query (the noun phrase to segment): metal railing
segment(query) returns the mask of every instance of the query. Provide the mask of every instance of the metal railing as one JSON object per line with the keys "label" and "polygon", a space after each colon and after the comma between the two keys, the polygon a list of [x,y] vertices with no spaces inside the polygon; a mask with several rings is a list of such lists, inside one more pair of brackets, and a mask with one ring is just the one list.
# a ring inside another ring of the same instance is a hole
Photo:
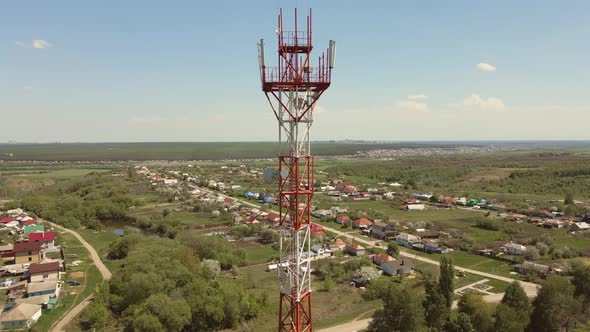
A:
{"label": "metal railing", "polygon": [[279,44],[282,46],[298,46],[307,47],[311,45],[311,34],[305,31],[282,31],[279,35]]}
{"label": "metal railing", "polygon": [[308,67],[304,68],[303,73],[300,75],[292,70],[288,70],[284,69],[280,72],[278,67],[264,67],[263,70],[263,79],[265,83],[284,82],[282,83],[296,82],[319,83],[330,83],[331,77],[329,69],[321,70],[312,67]]}

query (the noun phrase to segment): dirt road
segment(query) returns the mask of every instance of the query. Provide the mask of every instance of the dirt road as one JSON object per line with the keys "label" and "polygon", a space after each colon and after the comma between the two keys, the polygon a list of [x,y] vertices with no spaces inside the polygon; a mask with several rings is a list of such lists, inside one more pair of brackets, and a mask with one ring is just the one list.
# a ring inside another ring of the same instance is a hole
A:
{"label": "dirt road", "polygon": [[[88,251],[93,262],[101,274],[104,280],[109,280],[112,276],[112,274],[104,264],[95,249],[76,232],[70,229],[68,229],[56,224],[45,220],[45,222],[49,224],[53,227],[62,231],[64,231],[73,235],[77,238]],[[66,326],[76,317],[81,313],[84,308],[90,304],[93,297],[92,293],[80,303],[71,309],[57,321],[52,326],[49,330],[51,332],[60,332],[65,331]]]}

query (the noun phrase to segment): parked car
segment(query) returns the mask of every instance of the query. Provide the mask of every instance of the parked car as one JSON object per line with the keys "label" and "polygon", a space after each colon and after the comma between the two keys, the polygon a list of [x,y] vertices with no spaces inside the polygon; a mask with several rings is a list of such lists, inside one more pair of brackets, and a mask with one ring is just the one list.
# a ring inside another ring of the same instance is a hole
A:
{"label": "parked car", "polygon": [[72,258],[78,258],[78,255],[76,254],[68,254],[68,258],[74,259]]}
{"label": "parked car", "polygon": [[65,282],[70,286],[80,286],[81,284],[80,282],[72,280],[69,280]]}

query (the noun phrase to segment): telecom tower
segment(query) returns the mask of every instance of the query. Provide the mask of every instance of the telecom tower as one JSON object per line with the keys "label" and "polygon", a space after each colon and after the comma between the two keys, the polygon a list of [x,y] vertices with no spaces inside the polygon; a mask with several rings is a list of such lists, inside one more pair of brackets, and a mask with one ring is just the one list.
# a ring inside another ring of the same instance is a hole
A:
{"label": "telecom tower", "polygon": [[330,40],[327,53],[322,53],[318,58],[317,66],[313,67],[311,62],[312,42],[312,25],[310,8],[304,32],[298,29],[297,8],[294,13],[294,31],[286,31],[283,26],[283,13],[281,8],[278,17],[278,67],[267,67],[265,63],[263,39],[258,45],[260,71],[263,90],[278,121],[279,127],[279,168],[278,172],[280,224],[280,258],[277,271],[280,287],[280,297],[278,331],[300,332],[305,331],[312,331],[312,312],[310,270],[311,202],[313,195],[314,174],[310,146],[310,129],[313,122],[313,111],[318,99],[331,84],[331,71],[334,66],[335,42]]}

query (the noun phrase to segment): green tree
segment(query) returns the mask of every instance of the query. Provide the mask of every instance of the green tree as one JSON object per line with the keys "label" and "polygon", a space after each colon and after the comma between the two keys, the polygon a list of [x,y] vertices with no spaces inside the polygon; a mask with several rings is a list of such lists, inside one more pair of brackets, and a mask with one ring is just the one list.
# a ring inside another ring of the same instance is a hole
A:
{"label": "green tree", "polygon": [[454,272],[453,261],[451,257],[447,255],[442,255],[440,261],[440,271],[438,284],[440,289],[441,295],[443,295],[446,301],[447,308],[451,308],[453,300],[454,282]]}
{"label": "green tree", "polygon": [[261,236],[260,242],[264,243],[265,244],[269,244],[277,241],[278,239],[278,234],[273,230],[269,228],[264,228],[260,233],[260,238]]}
{"label": "green tree", "polygon": [[519,314],[513,308],[503,303],[501,303],[496,306],[496,310],[494,316],[494,331],[513,332],[521,332],[525,330],[527,326],[529,321],[529,317],[526,317],[525,321],[520,320]]}
{"label": "green tree", "polygon": [[157,317],[147,313],[144,313],[139,315],[133,319],[132,324],[132,330],[139,332],[165,332],[166,330],[162,324]]}
{"label": "green tree", "polygon": [[472,324],[476,331],[481,332],[492,331],[493,327],[492,314],[485,302],[481,294],[471,292],[463,295],[458,302],[458,312],[467,314],[470,318]]}
{"label": "green tree", "polygon": [[536,332],[551,332],[564,330],[571,331],[578,321],[582,306],[581,301],[574,299],[574,287],[567,278],[563,277],[550,275],[543,283],[542,286],[533,302],[533,309],[530,320],[530,329]]}
{"label": "green tree", "polygon": [[441,293],[439,286],[436,282],[428,281],[425,286],[425,297],[423,301],[423,306],[426,320],[426,324],[430,329],[432,331],[443,331],[445,326],[448,322],[450,315],[450,311],[446,304],[446,298]]}
{"label": "green tree", "polygon": [[165,208],[164,210],[163,208],[162,215],[164,218],[171,214],[172,212],[170,208]]}
{"label": "green tree", "polygon": [[335,283],[331,277],[326,277],[323,284],[324,290],[324,291],[329,292],[331,292],[335,286]]}
{"label": "green tree", "polygon": [[84,311],[82,321],[83,326],[87,329],[100,329],[106,326],[110,316],[109,312],[104,304],[99,302],[92,302]]}
{"label": "green tree", "polygon": [[465,313],[459,313],[452,321],[448,322],[448,323],[445,328],[445,332],[474,332],[476,331],[473,326],[471,322],[470,317]]}
{"label": "green tree", "polygon": [[401,288],[397,285],[390,282],[388,286],[380,297],[384,305],[382,309],[376,311],[370,324],[367,330],[371,332],[392,331],[418,331],[424,328],[425,323],[423,310],[420,301],[420,296],[417,291],[411,288]]}
{"label": "green tree", "polygon": [[567,192],[564,199],[564,204],[567,205],[575,204],[574,203],[574,197],[572,192]]}
{"label": "green tree", "polygon": [[514,281],[505,291],[503,298],[502,297],[501,303],[506,305],[522,316],[518,319],[526,320],[528,325],[528,316],[530,315],[531,307],[531,303],[526,293],[518,281]]}
{"label": "green tree", "polygon": [[390,241],[386,250],[386,253],[391,256],[396,258],[399,257],[400,250],[398,245],[395,241]]}
{"label": "green tree", "polygon": [[585,303],[590,305],[590,266],[579,264],[575,266],[574,265],[572,283],[574,287],[574,295],[578,297],[582,296]]}

